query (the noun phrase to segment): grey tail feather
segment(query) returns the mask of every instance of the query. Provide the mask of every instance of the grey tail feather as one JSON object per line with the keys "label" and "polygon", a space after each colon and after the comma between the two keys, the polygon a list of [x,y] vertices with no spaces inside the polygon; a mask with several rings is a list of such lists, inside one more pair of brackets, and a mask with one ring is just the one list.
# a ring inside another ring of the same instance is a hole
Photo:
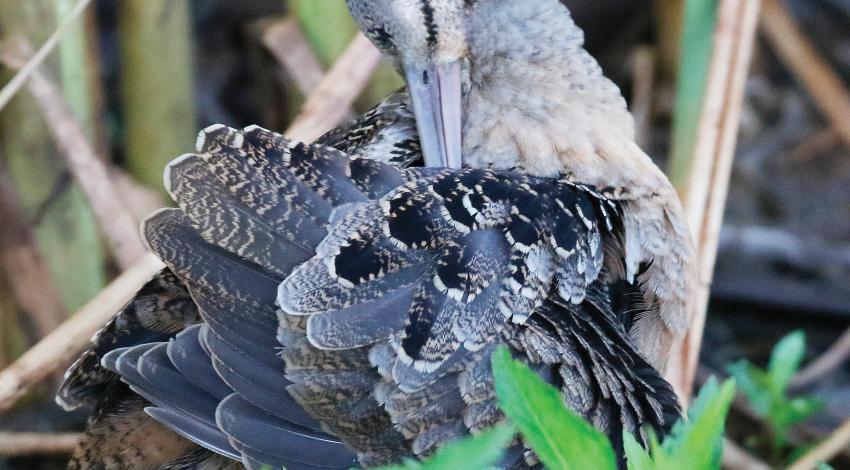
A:
{"label": "grey tail feather", "polygon": [[[292,402],[292,408],[276,407],[292,413],[284,413],[289,419],[282,419],[267,413],[234,393],[219,402],[215,397],[198,387],[181,374],[171,361],[168,354],[169,343],[150,343],[113,351],[104,358],[104,366],[119,373],[134,391],[155,405],[144,409],[148,414],[189,440],[228,457],[253,456],[256,461],[275,466],[279,464],[288,468],[347,468],[354,463],[354,455],[339,442],[321,431],[293,424],[294,416],[303,412]],[[203,333],[202,329],[195,327],[183,333],[178,341]],[[260,391],[268,397],[282,397],[270,388]],[[304,462],[309,459],[314,460],[317,455],[323,456],[318,467]],[[205,355],[196,359],[203,361]]]}
{"label": "grey tail feather", "polygon": [[[404,182],[404,175],[393,166],[361,159],[353,160],[332,148],[291,143],[280,136],[256,127],[238,131],[215,125],[202,132],[196,155],[182,156],[170,165],[165,177],[167,189],[183,209],[165,209],[151,215],[142,228],[148,247],[169,267],[131,302],[122,314],[146,313],[138,328],[125,333],[116,326],[127,324],[120,314],[99,336],[102,340],[75,370],[96,369],[98,378],[68,381],[59,398],[73,406],[101,392],[96,388],[115,383],[118,373],[131,389],[154,405],[146,407],[146,412],[190,440],[231,458],[241,455],[249,469],[257,462],[284,465],[288,468],[347,468],[356,464],[355,455],[330,436],[284,391],[288,385],[275,334],[278,324],[274,303],[278,283],[296,266],[310,257],[325,234],[325,226],[335,207],[363,202]],[[267,432],[259,436],[247,422]],[[321,455],[320,464],[304,462]],[[235,185],[232,176],[247,184]],[[205,324],[186,329],[201,320]],[[187,456],[185,463],[197,456]]]}
{"label": "grey tail feather", "polygon": [[153,407],[146,407],[145,412],[158,421],[166,425],[180,435],[193,442],[226,457],[236,460],[241,458],[240,452],[233,448],[225,434],[218,428],[204,424],[195,419],[170,410],[165,408]]}
{"label": "grey tail feather", "polygon": [[264,457],[272,457],[276,460],[264,462],[271,465],[280,465],[288,469],[299,468],[347,468],[357,464],[355,454],[345,448],[339,441],[324,434],[297,427],[264,412],[241,398],[237,393],[221,402],[217,412],[217,420],[220,428],[228,434],[235,447],[242,449],[245,454],[250,455],[253,450]]}
{"label": "grey tail feather", "polygon": [[168,356],[175,368],[197,387],[206,391],[219,400],[223,399],[232,393],[232,389],[225,383],[221,379],[213,369],[210,358],[200,343],[199,336],[201,325],[195,325],[188,328],[179,334],[168,344],[167,351]]}
{"label": "grey tail feather", "polygon": [[66,409],[73,409],[83,405],[97,406],[98,402],[102,401],[113,383],[119,379],[117,375],[101,366],[101,359],[112,350],[149,342],[164,341],[188,325],[197,323],[201,319],[188,293],[177,277],[167,269],[159,273],[142,287],[133,299],[94,336],[91,347],[69,368],[65,375],[65,380],[56,396],[56,401]]}

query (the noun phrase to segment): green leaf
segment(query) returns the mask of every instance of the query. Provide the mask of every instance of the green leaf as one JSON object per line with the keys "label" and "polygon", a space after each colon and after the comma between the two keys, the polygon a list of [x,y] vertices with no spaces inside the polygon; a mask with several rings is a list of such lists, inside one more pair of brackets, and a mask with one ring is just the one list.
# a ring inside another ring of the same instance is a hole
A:
{"label": "green leaf", "polygon": [[820,410],[823,405],[823,401],[813,398],[804,397],[800,398],[796,398],[789,401],[790,409],[792,410],[790,422],[791,425],[797,424],[802,422],[809,418],[812,414]]}
{"label": "green leaf", "polygon": [[612,447],[606,436],[565,407],[560,392],[544,382],[523,363],[512,359],[507,347],[500,347],[492,356],[493,369],[496,391],[501,408],[522,433],[525,439],[549,470],[617,469],[616,458]]}
{"label": "green leaf", "polygon": [[819,462],[817,468],[817,470],[834,470],[834,468],[830,465],[827,463],[823,462]]}
{"label": "green leaf", "polygon": [[476,436],[471,436],[460,440],[439,450],[432,458],[422,463],[411,460],[399,465],[385,467],[381,470],[445,470],[461,468],[488,469],[498,462],[504,454],[505,448],[516,434],[516,430],[510,425],[500,425],[482,433]]}
{"label": "green leaf", "polygon": [[744,360],[734,363],[728,367],[729,372],[735,377],[754,410],[767,422],[770,430],[769,440],[774,461],[778,462],[784,450],[790,443],[787,436],[789,430],[793,425],[803,422],[821,407],[820,401],[806,397],[788,398],[788,386],[799,368],[805,352],[805,335],[799,330],[786,336],[778,342],[772,351],[767,370],[756,367]]}
{"label": "green leaf", "polygon": [[657,469],[672,469],[685,468],[698,470],[719,468],[722,451],[722,439],[725,420],[735,393],[735,380],[728,380],[720,386],[713,377],[704,386],[690,409],[688,421],[678,421],[661,446],[653,455]]}
{"label": "green leaf", "polygon": [[770,392],[769,387],[770,380],[766,372],[756,367],[744,359],[727,366],[727,370],[735,379],[738,386],[747,397],[755,411],[761,416],[765,417],[768,415],[775,398]]}
{"label": "green leaf", "polygon": [[627,470],[653,470],[655,467],[650,455],[641,445],[636,439],[634,435],[627,431],[624,431],[623,436],[624,449],[627,460]]}
{"label": "green leaf", "polygon": [[780,340],[773,349],[767,370],[770,377],[770,383],[771,391],[774,396],[784,396],[790,382],[793,376],[799,368],[805,352],[805,333],[799,330],[789,334]]}

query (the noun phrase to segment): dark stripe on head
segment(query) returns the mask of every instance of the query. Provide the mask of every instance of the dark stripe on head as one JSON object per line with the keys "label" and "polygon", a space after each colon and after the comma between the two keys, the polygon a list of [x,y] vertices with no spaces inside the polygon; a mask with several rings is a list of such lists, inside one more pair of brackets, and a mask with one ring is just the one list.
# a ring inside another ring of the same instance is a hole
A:
{"label": "dark stripe on head", "polygon": [[430,0],[421,0],[421,10],[425,21],[426,29],[428,33],[428,38],[427,38],[429,46],[433,48],[437,46],[438,29],[435,20],[435,12],[433,7],[430,3]]}

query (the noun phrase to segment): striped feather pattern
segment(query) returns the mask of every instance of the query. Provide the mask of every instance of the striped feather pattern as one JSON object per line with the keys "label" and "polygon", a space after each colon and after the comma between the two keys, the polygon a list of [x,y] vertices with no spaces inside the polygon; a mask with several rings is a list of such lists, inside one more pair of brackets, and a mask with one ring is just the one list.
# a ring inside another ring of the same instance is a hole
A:
{"label": "striped feather pattern", "polygon": [[[153,337],[106,345],[91,355],[103,374],[116,373],[150,404],[146,412],[188,440],[227,457],[239,457],[247,468],[348,468],[357,461],[366,466],[395,462],[408,455],[426,456],[445,443],[503,420],[495,401],[488,356],[498,344],[506,344],[551,383],[562,389],[566,403],[617,440],[625,429],[637,432],[645,423],[662,432],[679,413],[671,389],[632,346],[628,328],[651,307],[639,301],[641,287],[622,280],[622,206],[592,188],[564,179],[547,179],[488,169],[408,169],[348,154],[324,145],[304,145],[257,127],[236,130],[214,125],[200,134],[197,151],[174,160],[165,176],[166,187],[180,208],[153,213],[142,230],[149,247],[170,267],[164,275],[174,287],[163,299],[188,303],[180,311],[194,312]],[[533,464],[533,456],[514,448],[504,466],[514,469]],[[338,145],[356,155],[357,138]]]}

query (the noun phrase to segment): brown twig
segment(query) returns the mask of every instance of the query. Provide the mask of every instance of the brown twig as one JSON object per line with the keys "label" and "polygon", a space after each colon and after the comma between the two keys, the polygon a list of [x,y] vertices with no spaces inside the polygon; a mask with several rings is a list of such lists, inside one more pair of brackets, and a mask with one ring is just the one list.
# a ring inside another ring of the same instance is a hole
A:
{"label": "brown twig", "polygon": [[788,470],[809,470],[817,468],[819,462],[827,462],[845,450],[850,446],[850,418],[839,427],[825,440],[805,454],[788,467]]}
{"label": "brown twig", "polygon": [[767,40],[795,76],[799,79],[818,107],[835,130],[848,145],[850,145],[850,93],[840,77],[826,60],[821,56],[783,3],[778,0],[764,0],[761,25]]}
{"label": "brown twig", "polygon": [[25,321],[32,326],[33,331],[30,335],[33,343],[47,335],[65,320],[66,314],[61,295],[54,285],[50,271],[42,256],[32,228],[20,206],[17,195],[7,174],[0,164],[0,218],[3,222],[0,228],[0,267],[6,274],[16,301],[26,315]]}
{"label": "brown twig", "polygon": [[[0,412],[7,410],[36,385],[55,372],[64,368],[84,350],[88,347],[91,336],[98,330],[132,297],[139,288],[165,265],[153,255],[147,254],[115,280],[78,312],[27,352],[11,365],[0,373]],[[345,115],[340,116],[339,109],[349,105],[365,86],[374,67],[370,66],[373,60],[377,64],[378,59],[372,56],[378,53],[364,37],[358,36],[334,68],[308,100],[312,107],[306,107],[302,119],[302,128],[290,130],[289,135],[302,141],[311,141],[324,132],[304,127],[309,121],[326,130],[338,124]],[[344,89],[342,93],[327,93],[337,87]],[[357,70],[360,66],[368,70]]]}
{"label": "brown twig", "polygon": [[350,45],[307,100],[302,111],[286,132],[287,136],[293,139],[306,142],[311,142],[336,126],[345,119],[352,103],[363,91],[381,60],[381,54],[361,32],[355,38]]}
{"label": "brown twig", "polygon": [[24,86],[30,77],[53,51],[67,32],[71,29],[85,12],[93,0],[79,0],[67,16],[37,51],[23,63],[19,64],[17,73],[0,91],[0,111],[4,108]]}
{"label": "brown twig", "polygon": [[[138,233],[138,226],[114,186],[107,166],[88,140],[81,125],[72,112],[59,89],[40,68],[31,72],[28,87],[45,116],[48,126],[68,164],[69,169],[85,194],[91,206],[108,243],[120,266],[126,270],[146,252]],[[0,58],[3,63],[12,68],[22,67],[30,56],[28,44],[22,43],[13,51],[8,49]]]}
{"label": "brown twig", "polygon": [[692,319],[689,331],[684,339],[674,350],[666,375],[684,401],[689,397],[696,369],[704,327],[710,287],[716,256],[720,230],[730,178],[746,80],[754,48],[760,0],[721,0],[719,4],[713,52],[695,152],[687,184],[682,192],[686,214],[692,230],[697,249],[698,285],[691,297],[688,309]]}
{"label": "brown twig", "polygon": [[91,337],[98,330],[125,304],[129,301],[138,289],[165,265],[151,253],[144,256],[130,269],[117,278],[73,316],[34,346],[12,364],[0,373],[0,412],[6,411],[36,385],[56,372],[62,370],[88,346]]}
{"label": "brown twig", "polygon": [[814,158],[836,147],[840,142],[840,138],[833,128],[826,128],[812,134],[803,140],[782,157],[783,162],[788,163],[806,163],[810,161]]}
{"label": "brown twig", "polygon": [[265,47],[283,68],[298,88],[305,96],[309,96],[323,80],[325,73],[322,66],[316,57],[309,42],[302,32],[295,19],[288,18],[281,20],[271,21],[262,26],[262,42]]}
{"label": "brown twig", "polygon": [[845,365],[850,357],[850,329],[847,329],[831,347],[817,358],[802,369],[795,375],[790,384],[791,390],[799,390],[804,388]]}
{"label": "brown twig", "polygon": [[733,441],[729,439],[724,439],[724,444],[722,460],[722,468],[729,470],[771,470],[770,466],[743,448],[739,446]]}
{"label": "brown twig", "polygon": [[69,454],[73,452],[81,436],[76,433],[24,433],[0,432],[0,456],[11,457],[42,455],[60,455]]}

